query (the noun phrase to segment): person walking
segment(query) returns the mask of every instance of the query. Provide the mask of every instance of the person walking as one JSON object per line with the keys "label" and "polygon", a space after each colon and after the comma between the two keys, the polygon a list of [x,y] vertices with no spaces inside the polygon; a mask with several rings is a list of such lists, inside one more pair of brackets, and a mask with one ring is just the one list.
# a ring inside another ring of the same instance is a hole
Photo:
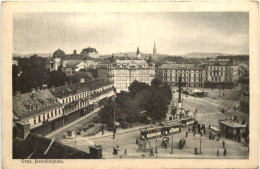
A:
{"label": "person walking", "polygon": [[125,149],[124,155],[127,155],[127,149]]}
{"label": "person walking", "polygon": [[150,156],[154,156],[153,149],[152,147],[150,151]]}
{"label": "person walking", "polygon": [[223,147],[224,149],[225,147],[225,143],[224,139],[222,143]]}
{"label": "person walking", "polygon": [[188,134],[187,130],[186,133],[186,139],[188,135]]}
{"label": "person walking", "polygon": [[225,147],[224,150],[223,155],[226,156],[227,152]]}
{"label": "person walking", "polygon": [[219,149],[217,149],[217,157],[219,157]]}

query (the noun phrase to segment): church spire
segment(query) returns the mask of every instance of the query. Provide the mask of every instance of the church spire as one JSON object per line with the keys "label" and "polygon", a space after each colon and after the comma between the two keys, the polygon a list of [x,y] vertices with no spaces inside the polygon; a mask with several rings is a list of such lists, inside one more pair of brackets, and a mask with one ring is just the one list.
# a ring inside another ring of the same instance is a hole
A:
{"label": "church spire", "polygon": [[139,47],[137,47],[137,50],[136,55],[139,55],[140,54]]}
{"label": "church spire", "polygon": [[154,42],[153,55],[156,55],[157,53],[155,41]]}

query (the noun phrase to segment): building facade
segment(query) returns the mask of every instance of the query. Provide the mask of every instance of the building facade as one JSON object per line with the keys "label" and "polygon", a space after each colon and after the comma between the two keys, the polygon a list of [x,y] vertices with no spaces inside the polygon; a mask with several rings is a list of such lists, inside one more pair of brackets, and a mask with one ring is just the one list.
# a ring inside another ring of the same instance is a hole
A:
{"label": "building facade", "polygon": [[115,59],[112,55],[112,58],[107,62],[100,63],[98,70],[98,78],[106,79],[107,80],[112,83],[116,89],[116,92],[124,91],[128,91],[128,88],[133,81],[135,80],[149,84],[150,84],[155,75],[155,66],[154,64],[151,55],[150,57],[147,61],[142,59],[123,60],[117,59]]}
{"label": "building facade", "polygon": [[231,64],[225,64],[223,65],[219,64],[215,64],[213,65],[206,65],[205,68],[205,87],[215,87],[228,88],[232,88],[237,82],[239,78],[238,71],[238,66]]}
{"label": "building facade", "polygon": [[81,83],[77,83],[63,86],[56,88],[34,91],[30,93],[20,94],[13,97],[13,114],[14,128],[17,122],[25,122],[30,124],[30,131],[42,135],[46,135],[56,130],[61,127],[70,123],[80,118],[104,105],[107,99],[115,95],[113,87],[111,83],[106,81],[102,79],[97,79],[84,82],[86,81],[81,81]]}
{"label": "building facade", "polygon": [[249,83],[241,83],[241,91],[239,103],[240,107],[240,111],[244,112],[245,113],[249,114]]}
{"label": "building facade", "polygon": [[156,69],[156,74],[155,72],[156,77],[162,81],[164,83],[166,83],[171,86],[178,86],[179,78],[181,75],[182,79],[182,86],[185,87],[204,87],[204,83],[205,71],[203,67],[199,65],[187,64],[163,64]]}
{"label": "building facade", "polygon": [[83,49],[81,53],[82,56],[84,57],[99,58],[99,54],[95,48],[88,47],[88,48]]}
{"label": "building facade", "polygon": [[41,90],[35,91],[34,89],[31,93],[19,94],[13,97],[13,116],[14,122],[24,121],[30,124],[30,130],[33,132],[38,133],[42,135],[45,135],[63,126],[63,119],[62,121],[63,113],[63,107],[62,103],[58,101],[58,98],[53,96],[48,89],[44,89],[46,90]]}

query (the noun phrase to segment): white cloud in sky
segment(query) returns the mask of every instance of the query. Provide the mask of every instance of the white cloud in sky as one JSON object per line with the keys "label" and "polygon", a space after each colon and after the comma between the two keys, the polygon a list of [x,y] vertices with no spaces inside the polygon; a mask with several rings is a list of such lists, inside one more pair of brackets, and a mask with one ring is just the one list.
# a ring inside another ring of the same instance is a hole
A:
{"label": "white cloud in sky", "polygon": [[95,48],[102,54],[109,54],[119,52],[135,51],[139,45],[141,52],[152,53],[153,43],[155,40],[158,53],[171,54],[182,54],[192,52],[216,52],[232,54],[248,54],[249,47],[248,26],[248,13],[205,13],[182,13],[177,13],[16,13],[14,16],[14,28],[13,37],[14,53],[28,53],[53,52],[60,47],[66,53],[71,53],[75,48],[79,53],[84,48],[90,46]]}

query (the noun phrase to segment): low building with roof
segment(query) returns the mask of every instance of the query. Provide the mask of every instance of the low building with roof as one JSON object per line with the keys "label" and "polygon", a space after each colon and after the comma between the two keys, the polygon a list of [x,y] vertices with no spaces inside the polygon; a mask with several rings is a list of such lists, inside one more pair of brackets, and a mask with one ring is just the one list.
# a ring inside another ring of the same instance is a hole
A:
{"label": "low building with roof", "polygon": [[102,158],[102,148],[103,147],[94,145],[90,147],[89,146],[90,152],[88,153],[78,149],[62,144],[58,139],[57,141],[55,137],[51,140],[45,137],[38,135],[34,133],[30,132],[30,124],[25,122],[19,122],[17,125],[17,135],[14,139],[12,143],[13,145],[13,151],[12,156],[13,154],[13,159],[98,159]]}
{"label": "low building with roof", "polygon": [[171,86],[177,86],[178,84],[179,78],[181,75],[182,79],[182,86],[185,87],[204,87],[204,83],[205,71],[203,66],[202,65],[190,64],[164,64],[156,68],[156,72],[155,74],[158,79],[159,79],[164,83],[166,83]]}
{"label": "low building with roof", "polygon": [[128,88],[133,81],[135,80],[146,83],[150,85],[151,82],[154,77],[155,73],[155,66],[153,62],[152,56],[150,56],[148,60],[140,59],[117,59],[113,56],[109,59],[111,60],[106,60],[102,62],[99,64],[98,73],[98,78],[106,79],[107,80],[112,83],[116,89],[116,92],[124,91],[128,91]]}
{"label": "low building with roof", "polygon": [[16,122],[24,121],[30,124],[30,130],[35,133],[42,134],[40,135],[45,135],[54,131],[62,126],[63,126],[63,104],[59,101],[57,97],[53,96],[49,90],[47,89],[35,91],[33,88],[33,91],[29,93],[21,94],[19,94],[15,96],[13,96],[13,113],[14,127]]}
{"label": "low building with roof", "polygon": [[247,125],[238,123],[239,122],[234,122],[234,120],[220,120],[219,123],[219,127],[221,131],[221,133],[225,135],[226,138],[231,138],[231,139],[235,137],[241,137],[245,135]]}

